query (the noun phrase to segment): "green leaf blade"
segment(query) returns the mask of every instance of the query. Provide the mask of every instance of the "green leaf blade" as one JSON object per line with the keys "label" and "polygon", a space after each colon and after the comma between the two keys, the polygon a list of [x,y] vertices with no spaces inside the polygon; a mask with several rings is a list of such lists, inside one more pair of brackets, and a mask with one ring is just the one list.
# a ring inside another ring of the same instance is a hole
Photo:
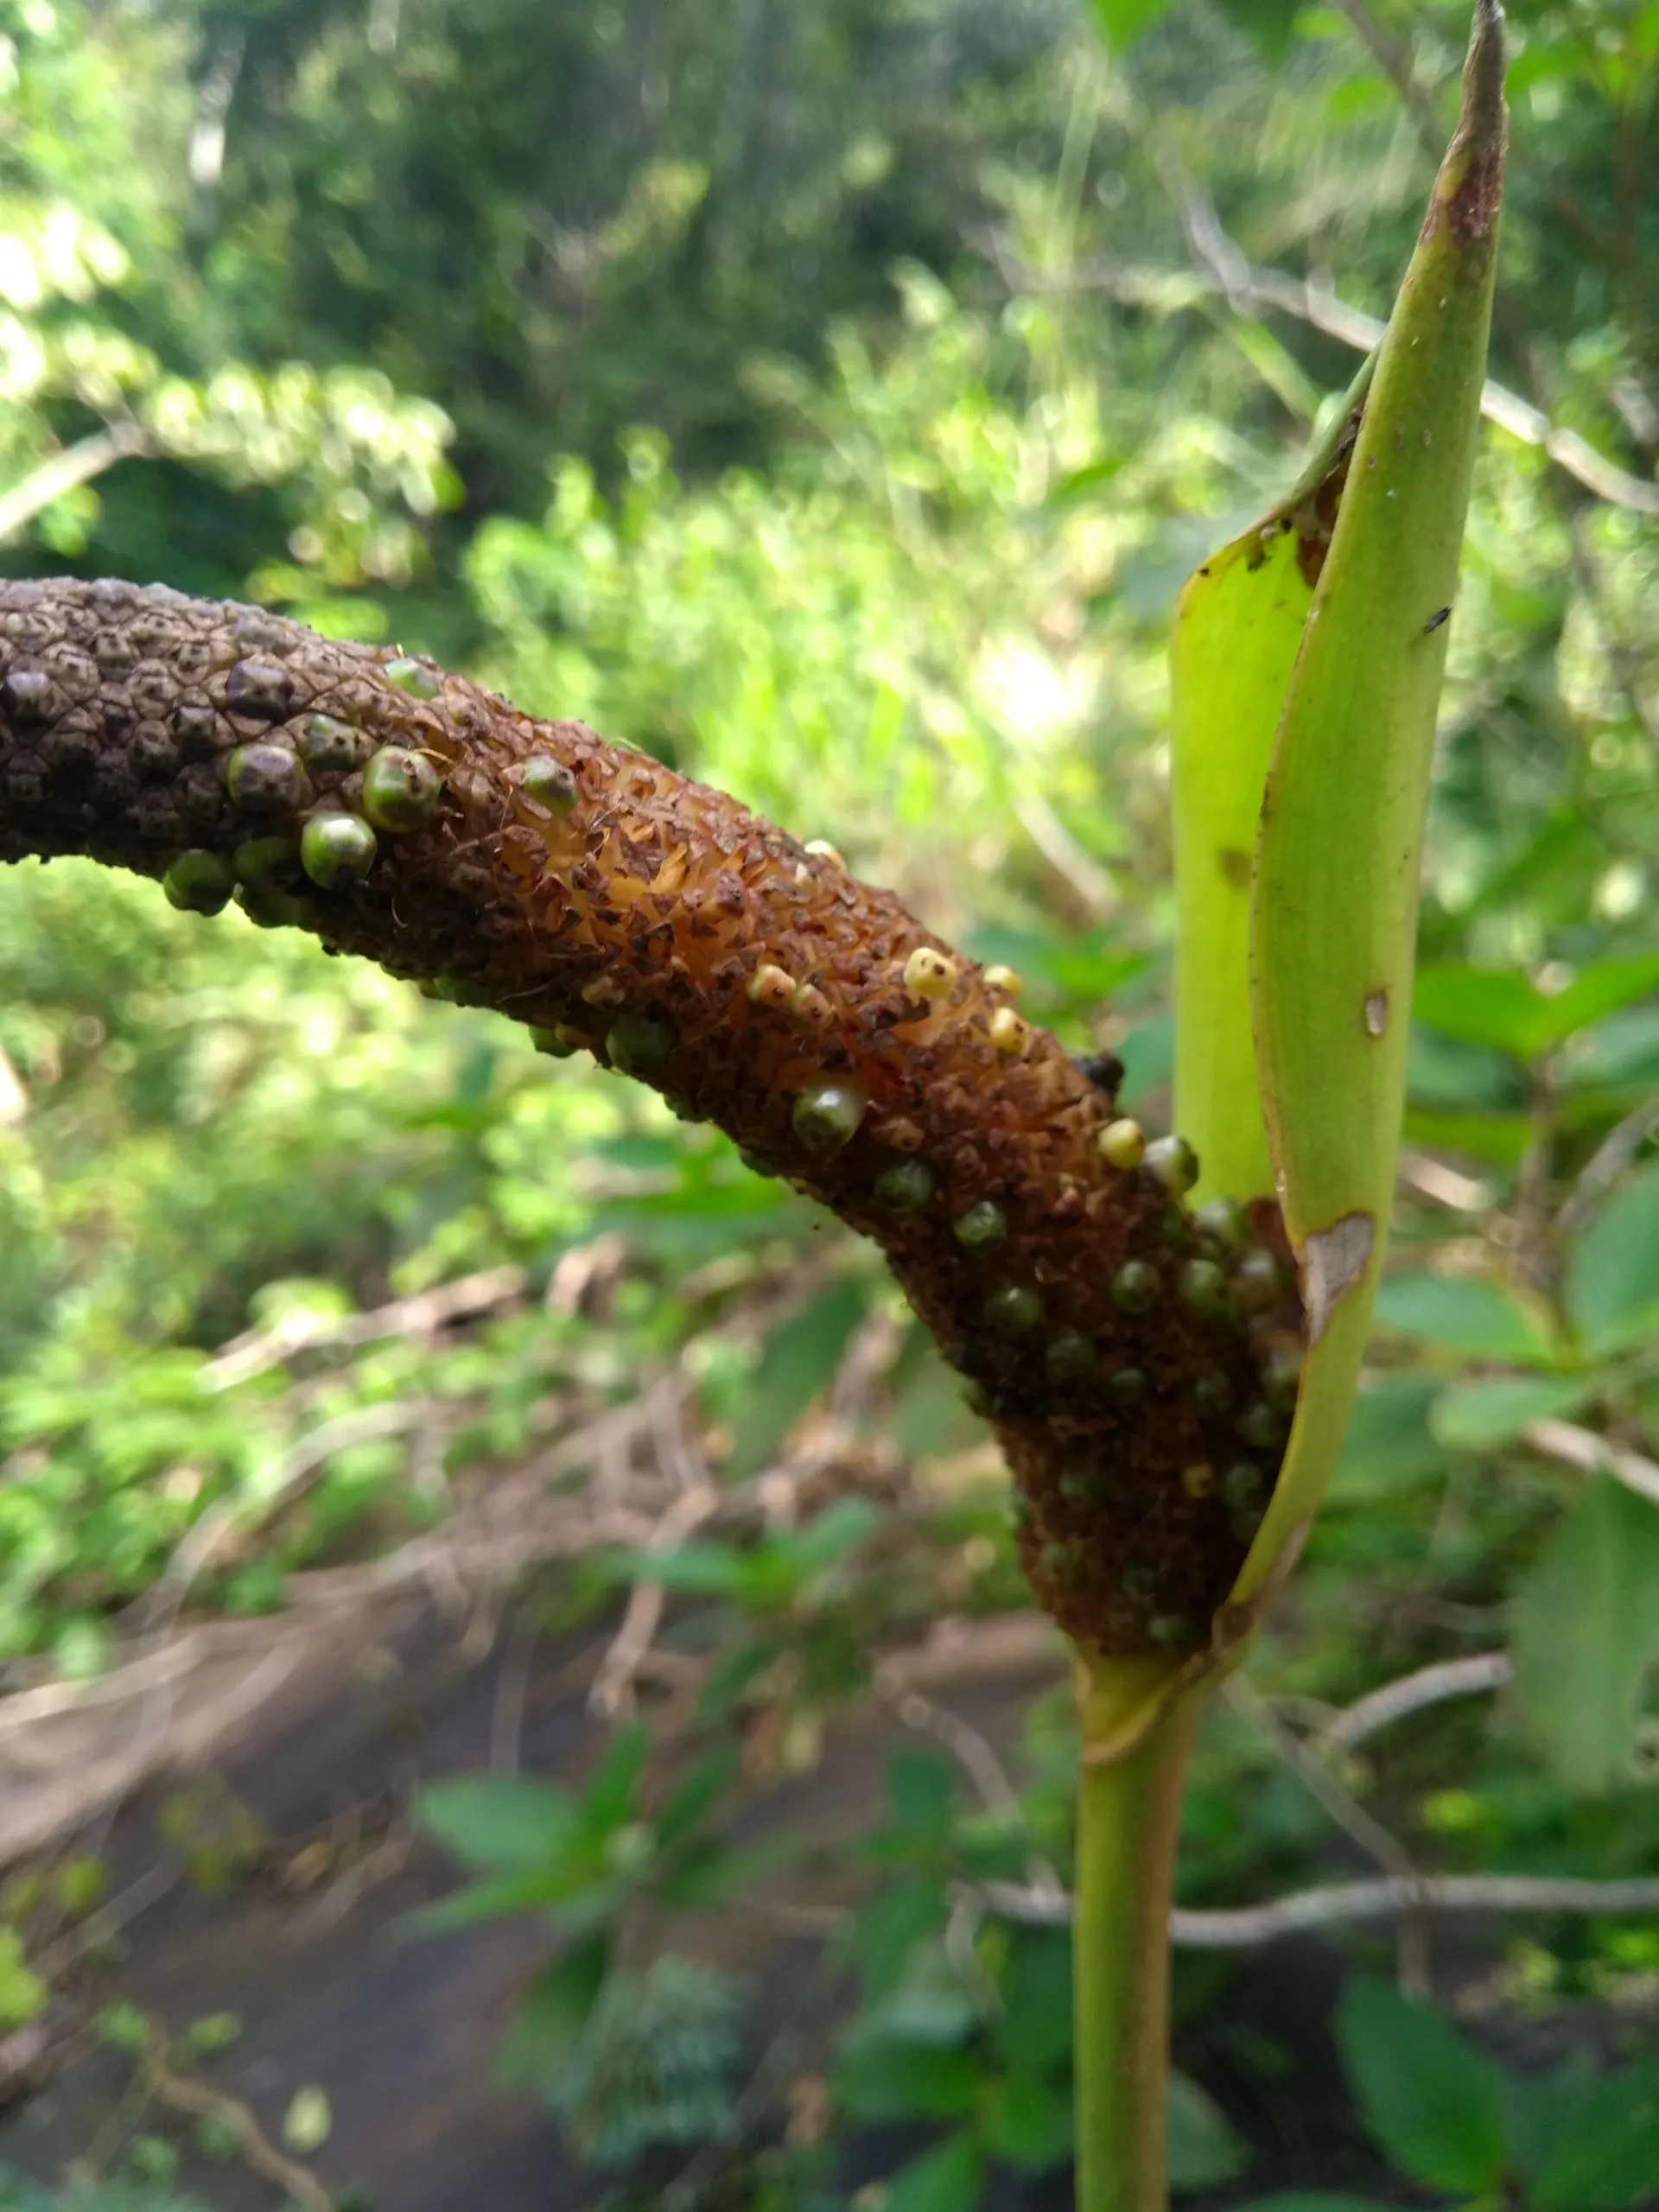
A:
{"label": "green leaf blade", "polygon": [[1310,1344],[1291,1444],[1268,1515],[1235,1589],[1241,1600],[1259,1592],[1281,1550],[1312,1514],[1338,1454],[1358,1376],[1387,1237],[1405,1094],[1421,852],[1440,691],[1480,421],[1506,130],[1502,16],[1493,0],[1478,0],[1459,121],[1378,359],[1332,537],[1279,725],[1256,853],[1249,971],[1261,1088],[1286,1224],[1302,1271]]}
{"label": "green leaf blade", "polygon": [[1586,1381],[1541,1376],[1495,1376],[1454,1384],[1440,1395],[1430,1414],[1429,1427],[1435,1440],[1448,1449],[1478,1452],[1495,1449],[1512,1441],[1536,1421],[1562,1418],[1576,1410],[1593,1386]]}
{"label": "green leaf blade", "polygon": [[1659,1162],[1653,1163],[1624,1183],[1586,1232],[1573,1242],[1567,1272],[1567,1306],[1573,1319],[1591,1353],[1599,1355],[1622,1349],[1642,1332],[1659,1312]]}
{"label": "green leaf blade", "polygon": [[1344,2062],[1366,2122],[1394,2164],[1413,2179],[1432,2189],[1480,2194],[1496,2187],[1504,2171],[1503,2080],[1501,2071],[1440,2012],[1380,1982],[1359,1980],[1349,1986],[1338,2019],[1338,2037]]}
{"label": "green leaf blade", "polygon": [[544,1867],[558,1858],[581,1828],[580,1815],[573,1800],[558,1788],[525,1777],[503,1775],[457,1778],[429,1783],[419,1793],[418,1816],[421,1827],[468,1866],[503,1872]]}
{"label": "green leaf blade", "polygon": [[1605,1793],[1628,1774],[1646,1673],[1659,1654],[1659,1510],[1605,1476],[1588,1486],[1520,1589],[1516,1637],[1516,1678],[1522,1714],[1536,1743],[1561,1779],[1587,1796]]}
{"label": "green leaf blade", "polygon": [[1525,1309],[1497,1285],[1478,1278],[1440,1276],[1420,1271],[1405,1271],[1382,1283],[1374,1306],[1377,1322],[1400,1333],[1456,1353],[1527,1365],[1541,1364],[1548,1358],[1549,1346]]}

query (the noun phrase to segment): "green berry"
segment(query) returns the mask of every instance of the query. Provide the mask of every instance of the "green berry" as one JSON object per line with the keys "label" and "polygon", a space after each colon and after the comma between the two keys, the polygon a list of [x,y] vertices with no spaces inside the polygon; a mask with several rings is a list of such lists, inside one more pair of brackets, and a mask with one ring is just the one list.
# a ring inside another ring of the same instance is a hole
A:
{"label": "green berry", "polygon": [[403,692],[423,700],[429,700],[435,696],[439,687],[436,676],[419,661],[407,657],[399,657],[385,664],[381,671],[386,681]]}
{"label": "green berry", "polygon": [[304,909],[299,900],[275,886],[264,883],[241,883],[235,894],[236,902],[251,922],[263,928],[298,925],[304,918]]}
{"label": "green berry", "polygon": [[298,861],[298,849],[294,841],[286,837],[268,836],[245,840],[236,847],[231,860],[238,882],[248,886],[264,886],[291,877]]}
{"label": "green berry", "polygon": [[953,1232],[959,1243],[969,1249],[978,1249],[1001,1242],[1007,1234],[1008,1224],[1005,1210],[993,1199],[976,1202],[953,1222]]}
{"label": "green berry", "polygon": [[804,1092],[796,1097],[791,1112],[791,1125],[798,1140],[808,1152],[823,1154],[838,1151],[851,1141],[861,1125],[868,1103],[861,1089],[846,1082],[826,1082]]}
{"label": "green berry", "polygon": [[1241,1252],[1249,1241],[1249,1224],[1236,1198],[1223,1196],[1212,1198],[1196,1210],[1192,1219],[1199,1231],[1230,1252]]}
{"label": "green berry", "polygon": [[353,726],[328,715],[318,713],[307,717],[299,728],[296,738],[296,752],[310,769],[321,772],[342,772],[355,766],[365,741]]}
{"label": "green berry", "polygon": [[1232,1280],[1235,1294],[1245,1312],[1264,1312],[1277,1303],[1283,1291],[1283,1272],[1277,1256],[1266,1247],[1255,1247],[1243,1253],[1234,1268]]}
{"label": "green berry", "polygon": [[392,835],[416,831],[429,821],[436,809],[442,789],[442,778],[426,755],[399,747],[384,747],[374,753],[363,773],[362,810],[374,828]]}
{"label": "green berry", "polygon": [[539,1053],[560,1058],[571,1057],[578,1048],[574,1043],[567,1042],[559,1030],[532,1027],[530,1033],[535,1050]]}
{"label": "green berry", "polygon": [[1294,1410],[1299,1391],[1301,1374],[1301,1359],[1296,1352],[1287,1349],[1276,1349],[1270,1353],[1262,1370],[1262,1388],[1268,1402],[1285,1414]]}
{"label": "green berry", "polygon": [[1224,1502],[1229,1508],[1236,1509],[1253,1507],[1260,1502],[1266,1483],[1265,1472],[1252,1462],[1240,1461],[1229,1467],[1222,1478],[1221,1493]]}
{"label": "green berry", "polygon": [[1077,1334],[1065,1334],[1052,1339],[1046,1347],[1044,1355],[1045,1370],[1050,1380],[1060,1382],[1078,1379],[1089,1373],[1096,1360],[1096,1349],[1089,1338]]}
{"label": "green berry", "polygon": [[1219,1370],[1211,1370],[1199,1376],[1192,1387],[1192,1400],[1194,1407],[1200,1414],[1209,1417],[1224,1413],[1232,1401],[1232,1388],[1228,1377]]}
{"label": "green berry", "polygon": [[673,1025],[665,1016],[649,1011],[624,1014],[612,1025],[606,1036],[606,1053],[613,1069],[626,1075],[641,1077],[659,1071],[671,1058],[677,1039]]}
{"label": "green berry", "polygon": [[1149,1262],[1133,1259],[1124,1263],[1116,1273],[1109,1287],[1109,1297],[1121,1312],[1132,1315],[1146,1313],[1158,1300],[1161,1283],[1157,1271]]}
{"label": "green berry", "polygon": [[1211,1318],[1224,1315],[1228,1310],[1226,1282],[1222,1268],[1214,1262],[1197,1257],[1183,1262],[1177,1279],[1178,1297],[1191,1312]]}
{"label": "green berry", "polygon": [[1258,1449],[1271,1449],[1282,1444],[1288,1433],[1288,1424],[1282,1414],[1264,1401],[1259,1401],[1246,1408],[1236,1423],[1236,1433],[1244,1442]]}
{"label": "green berry", "polygon": [[162,878],[162,888],[169,903],[179,910],[207,915],[218,914],[228,902],[234,888],[234,874],[228,864],[218,855],[206,850],[192,849],[179,855]]}
{"label": "green berry", "polygon": [[296,813],[308,802],[312,791],[303,765],[291,750],[274,743],[257,742],[235,748],[226,756],[224,772],[226,787],[233,804],[248,813]]}
{"label": "green berry", "polygon": [[1195,1151],[1185,1138],[1173,1135],[1155,1140],[1146,1147],[1143,1166],[1166,1189],[1179,1196],[1191,1190],[1197,1181],[1200,1167]]}
{"label": "green berry", "polygon": [[304,825],[300,842],[300,859],[306,875],[321,888],[333,889],[362,880],[372,868],[378,849],[374,830],[357,815],[341,811],[315,815]]}
{"label": "green berry", "polygon": [[912,1212],[926,1205],[933,1196],[937,1183],[931,1171],[918,1160],[899,1161],[884,1170],[876,1179],[874,1187],[877,1201],[895,1212]]}
{"label": "green berry", "polygon": [[1108,1397],[1121,1407],[1138,1405],[1146,1396],[1148,1385],[1144,1371],[1132,1366],[1118,1370],[1108,1377],[1105,1387]]}
{"label": "green berry", "polygon": [[575,810],[578,797],[577,779],[570,767],[550,755],[534,753],[524,762],[520,772],[520,787],[526,796],[551,812],[566,815]]}
{"label": "green berry", "polygon": [[986,1324],[1003,1333],[1025,1334],[1035,1328],[1042,1318],[1043,1302],[1038,1292],[1025,1285],[1006,1286],[992,1293],[986,1300],[983,1311]]}
{"label": "green berry", "polygon": [[1191,1645],[1196,1639],[1195,1625],[1188,1616],[1173,1613],[1153,1617],[1147,1624],[1147,1636],[1155,1643],[1168,1648]]}

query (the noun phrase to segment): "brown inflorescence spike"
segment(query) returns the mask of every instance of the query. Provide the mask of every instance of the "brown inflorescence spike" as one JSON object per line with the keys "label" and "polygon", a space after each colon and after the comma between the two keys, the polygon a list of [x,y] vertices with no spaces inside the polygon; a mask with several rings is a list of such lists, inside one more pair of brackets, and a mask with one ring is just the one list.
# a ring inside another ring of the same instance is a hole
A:
{"label": "brown inflorescence spike", "polygon": [[329,641],[266,612],[116,582],[0,582],[0,861],[79,853],[164,880],[176,905],[210,912],[234,894],[256,921],[293,924],[450,998],[506,1012],[558,1055],[583,1047],[657,1087],[679,1114],[718,1123],[756,1167],[786,1178],[881,1245],[912,1303],[989,1414],[1020,1489],[1020,1555],[1039,1600],[1070,1633],[1109,1652],[1153,1652],[1205,1637],[1278,1471],[1300,1338],[1294,1275],[1272,1205],[1195,1221],[1182,1202],[1196,1170],[1179,1140],[1149,1147],[1115,1111],[1114,1062],[1076,1063],[1053,1037],[1010,1013],[1011,977],[944,950],[891,893],[861,884],[827,847],[801,842],[715,792],[573,721],[538,721],[468,681],[387,648]]}

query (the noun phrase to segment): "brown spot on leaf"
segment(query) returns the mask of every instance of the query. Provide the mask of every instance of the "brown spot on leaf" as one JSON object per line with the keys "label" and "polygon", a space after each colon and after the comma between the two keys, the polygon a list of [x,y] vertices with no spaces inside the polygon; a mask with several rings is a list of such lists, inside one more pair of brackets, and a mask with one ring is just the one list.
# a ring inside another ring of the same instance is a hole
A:
{"label": "brown spot on leaf", "polygon": [[1235,889],[1248,890],[1251,880],[1252,862],[1249,854],[1236,847],[1222,847],[1217,849],[1217,859],[1219,870],[1224,880]]}
{"label": "brown spot on leaf", "polygon": [[1300,1253],[1308,1344],[1318,1344],[1341,1297],[1363,1278],[1375,1244],[1375,1223],[1371,1213],[1357,1210],[1339,1217],[1327,1228],[1309,1233]]}

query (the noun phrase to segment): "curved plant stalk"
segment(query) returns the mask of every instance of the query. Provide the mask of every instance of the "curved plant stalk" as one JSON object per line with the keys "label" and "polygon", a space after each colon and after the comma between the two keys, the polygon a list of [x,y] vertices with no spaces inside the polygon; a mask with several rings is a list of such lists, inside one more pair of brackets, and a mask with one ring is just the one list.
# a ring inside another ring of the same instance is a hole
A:
{"label": "curved plant stalk", "polygon": [[784,1176],[880,1243],[912,1302],[992,1422],[1018,1483],[1020,1557],[1042,1604],[1090,1650],[1197,1654],[1246,1554],[1212,1471],[1244,1460],[1264,1495],[1280,1461],[1257,1338],[1232,1322],[1228,1276],[1249,1258],[1185,1210],[1191,1154],[1116,1116],[1109,1063],[1080,1064],[1018,1013],[1019,979],[956,955],[887,892],[857,881],[827,846],[800,843],[727,797],[574,722],[537,721],[462,678],[392,650],[323,640],[280,617],[118,583],[0,582],[0,860],[81,853],[161,879],[175,905],[210,914],[234,898],[261,925],[297,926],[448,996],[525,1020],[550,1053],[581,1051],[655,1086],[678,1114],[722,1126],[759,1171]]}
{"label": "curved plant stalk", "polygon": [[1338,1450],[1352,1400],[1386,1237],[1402,1111],[1421,846],[1439,693],[1479,422],[1505,140],[1502,15],[1493,0],[1478,0],[1459,122],[1383,345],[1355,389],[1330,441],[1288,499],[1198,569],[1179,602],[1174,644],[1178,918],[1177,1096],[1179,1124],[1198,1147],[1205,1193],[1249,1200],[1274,1184],[1300,1276],[1308,1341],[1288,1451],[1272,1500],[1206,1652],[1160,1671],[1123,1657],[1087,1656],[1079,1669],[1080,1779],[1077,1924],[1078,2212],[1163,2212],[1166,1929],[1184,1763],[1205,1697],[1243,1651],[1265,1600],[1292,1566]]}

